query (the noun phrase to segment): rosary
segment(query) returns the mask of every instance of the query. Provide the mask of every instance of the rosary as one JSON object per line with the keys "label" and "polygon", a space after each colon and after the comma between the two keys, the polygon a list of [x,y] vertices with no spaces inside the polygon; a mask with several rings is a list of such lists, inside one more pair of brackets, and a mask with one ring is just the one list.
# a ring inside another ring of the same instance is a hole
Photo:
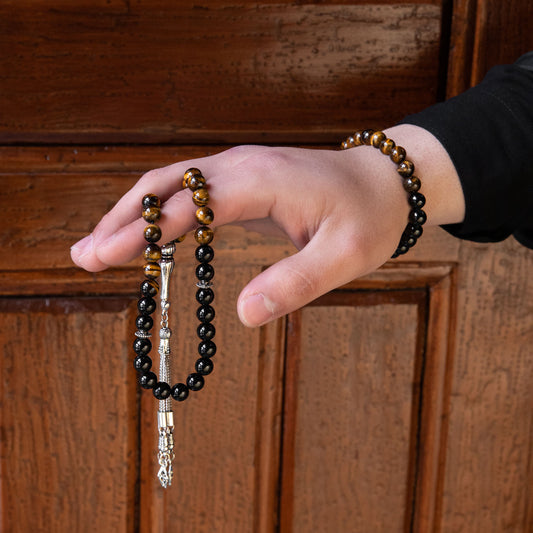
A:
{"label": "rosary", "polygon": [[[171,385],[171,357],[170,340],[172,333],[169,327],[169,284],[174,265],[173,256],[176,250],[176,244],[184,240],[184,235],[161,246],[157,244],[162,235],[160,227],[156,223],[161,215],[161,200],[154,194],[146,194],[142,200],[142,216],[148,224],[144,230],[144,237],[147,242],[143,255],[146,262],[143,267],[145,277],[140,286],[141,295],[137,305],[139,313],[136,319],[136,338],[133,346],[136,354],[134,365],[139,374],[139,384],[146,389],[151,389],[159,404],[157,416],[159,437],[158,454],[159,471],[158,478],[164,489],[172,484],[174,451],[172,399],[181,402],[188,398],[189,392],[202,390],[205,382],[204,377],[212,372],[214,367],[212,359],[216,352],[216,346],[213,340],[215,328],[211,322],[214,318],[212,279],[215,271],[210,263],[215,255],[210,245],[214,234],[209,226],[214,220],[213,211],[208,207],[209,197],[205,178],[197,168],[190,168],[184,174],[182,186],[191,190],[196,210],[195,215],[199,225],[194,234],[198,246],[194,252],[198,263],[195,272],[197,280],[196,300],[199,304],[196,314],[200,323],[197,328],[197,334],[200,340],[198,350],[200,357],[195,364],[195,372],[189,374],[184,383],[179,382]],[[422,209],[426,198],[420,193],[421,181],[414,174],[414,164],[406,158],[406,151],[382,132],[368,129],[354,133],[342,143],[342,149],[348,149],[364,145],[374,147],[396,164],[410,208],[407,224],[392,258],[402,255],[415,245],[422,233],[422,226],[426,221],[426,214]],[[152,316],[157,306],[154,296],[160,295],[159,379],[152,370],[150,331],[154,324]],[[155,280],[160,277],[160,284]]]}
{"label": "rosary", "polygon": [[[200,323],[197,328],[197,334],[200,340],[198,350],[200,357],[195,364],[195,372],[189,374],[184,383],[180,382],[171,385],[171,357],[170,340],[172,332],[169,326],[169,286],[174,264],[173,256],[176,250],[176,244],[184,240],[184,235],[161,246],[157,244],[161,237],[161,229],[155,224],[161,216],[161,201],[155,194],[146,194],[142,200],[142,216],[148,224],[144,230],[144,237],[147,242],[143,255],[146,262],[143,266],[144,278],[140,287],[141,294],[137,306],[139,313],[136,319],[135,340],[133,346],[135,352],[134,367],[139,373],[139,384],[146,389],[151,389],[159,404],[157,415],[159,439],[157,459],[159,464],[158,478],[164,489],[171,485],[173,476],[174,443],[173,434],[174,426],[172,406],[173,399],[179,402],[187,399],[190,391],[200,391],[205,383],[204,377],[212,372],[214,366],[211,358],[216,354],[216,345],[212,340],[216,331],[212,321],[216,313],[211,304],[214,298],[212,283],[214,269],[210,263],[214,256],[214,251],[209,245],[215,232],[208,226],[213,222],[214,214],[208,206],[209,198],[205,179],[197,168],[191,168],[184,173],[183,188],[190,188],[196,209],[196,219],[200,225],[196,230],[194,236],[198,246],[194,252],[198,263],[195,272],[197,280],[196,300],[199,304],[196,314]],[[152,316],[157,306],[155,298],[159,292],[160,299],[159,366],[159,378],[152,370],[152,360],[149,355],[152,345],[150,331],[154,324]],[[160,277],[160,284],[155,280]]]}

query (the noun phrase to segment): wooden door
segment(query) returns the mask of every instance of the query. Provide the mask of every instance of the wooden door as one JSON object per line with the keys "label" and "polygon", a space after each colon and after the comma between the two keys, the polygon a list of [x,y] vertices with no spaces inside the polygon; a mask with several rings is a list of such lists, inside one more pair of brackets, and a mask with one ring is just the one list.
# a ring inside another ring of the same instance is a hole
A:
{"label": "wooden door", "polygon": [[[494,245],[459,242],[435,227],[406,258],[390,262],[373,274],[344,286],[285,318],[255,331],[241,327],[234,310],[239,289],[265,266],[294,251],[288,243],[229,227],[217,231],[217,366],[204,391],[176,408],[176,479],[165,492],[155,479],[155,401],[137,388],[131,348],[139,272],[137,263],[92,275],[72,267],[68,246],[83,237],[144,171],[182,159],[217,152],[239,142],[286,143],[333,148],[347,133],[363,125],[384,126],[476,82],[493,63],[509,61],[533,46],[529,2],[457,1],[384,2],[210,3],[105,0],[60,1],[20,0],[0,5],[1,80],[0,85],[0,154],[4,224],[0,236],[0,332],[2,347],[0,472],[2,531],[82,531],[307,532],[527,532],[533,527],[531,444],[533,349],[533,254],[511,240]],[[192,267],[192,239],[182,245],[172,289],[177,297],[176,347],[186,369],[195,350]]]}

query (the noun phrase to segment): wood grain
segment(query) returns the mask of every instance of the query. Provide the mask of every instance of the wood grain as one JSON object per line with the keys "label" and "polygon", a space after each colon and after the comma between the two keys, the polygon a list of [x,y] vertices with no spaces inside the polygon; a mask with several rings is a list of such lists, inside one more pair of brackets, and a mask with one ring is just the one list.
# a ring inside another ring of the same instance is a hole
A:
{"label": "wood grain", "polygon": [[199,6],[190,2],[77,2],[75,7],[65,0],[53,4],[35,0],[22,0],[0,4],[0,46],[4,51],[0,105],[0,143],[55,143],[272,142],[337,142],[359,125],[391,123],[436,101],[438,86],[441,10],[436,2],[418,3],[351,4],[218,2]]}

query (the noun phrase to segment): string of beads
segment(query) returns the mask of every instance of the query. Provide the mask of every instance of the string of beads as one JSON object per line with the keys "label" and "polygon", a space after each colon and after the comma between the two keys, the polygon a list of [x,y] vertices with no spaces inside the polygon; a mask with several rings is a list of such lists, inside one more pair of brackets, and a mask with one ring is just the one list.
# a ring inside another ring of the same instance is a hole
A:
{"label": "string of beads", "polygon": [[421,187],[421,181],[414,173],[415,167],[412,161],[406,159],[406,152],[404,148],[398,145],[381,131],[375,131],[371,129],[356,132],[342,143],[341,148],[347,149],[362,145],[368,145],[380,150],[382,154],[387,155],[397,166],[397,171],[403,179],[403,188],[407,192],[410,209],[408,217],[408,223],[401,237],[397,248],[391,258],[395,258],[405,253],[416,244],[423,232],[422,226],[426,221],[427,217],[422,208],[425,204],[425,198],[419,191]]}
{"label": "string of beads", "polygon": [[152,370],[152,360],[149,354],[152,348],[150,331],[154,324],[152,316],[157,306],[155,299],[160,289],[157,279],[161,273],[159,262],[168,246],[183,241],[185,235],[161,247],[157,243],[161,237],[161,229],[156,223],[161,215],[161,201],[155,194],[146,194],[142,200],[142,217],[149,223],[144,230],[144,237],[147,242],[143,255],[146,262],[143,267],[144,279],[140,286],[140,297],[137,305],[139,313],[136,319],[136,337],[133,346],[135,352],[134,367],[139,373],[139,384],[146,389],[152,389],[154,395],[159,401],[171,397],[177,401],[184,401],[189,395],[189,391],[199,391],[205,384],[204,377],[213,371],[214,364],[211,358],[215,355],[217,347],[212,340],[216,333],[215,326],[211,323],[215,316],[215,311],[211,304],[214,299],[214,292],[212,288],[212,280],[215,273],[211,262],[214,257],[214,250],[210,245],[214,235],[213,229],[209,227],[214,218],[213,210],[208,206],[209,196],[205,179],[198,168],[190,168],[184,174],[183,187],[192,190],[192,198],[196,208],[195,218],[200,225],[195,231],[194,237],[198,245],[195,251],[195,256],[198,262],[195,272],[197,283],[196,299],[199,304],[196,315],[200,323],[197,328],[197,334],[200,340],[198,350],[200,357],[195,364],[195,372],[189,374],[184,383],[180,382],[173,385],[160,380]]}

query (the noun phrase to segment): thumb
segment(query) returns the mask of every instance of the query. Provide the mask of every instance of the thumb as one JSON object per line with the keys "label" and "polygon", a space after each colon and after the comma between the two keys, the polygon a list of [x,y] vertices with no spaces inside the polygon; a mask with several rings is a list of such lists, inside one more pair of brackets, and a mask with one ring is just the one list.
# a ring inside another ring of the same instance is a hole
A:
{"label": "thumb", "polygon": [[242,291],[237,302],[237,309],[241,322],[248,327],[259,326],[279,317],[296,310],[325,293],[353,279],[359,275],[357,262],[354,258],[360,254],[353,247],[349,250],[347,242],[343,247],[331,233],[319,230],[312,239],[301,251],[274,264],[253,279]]}

